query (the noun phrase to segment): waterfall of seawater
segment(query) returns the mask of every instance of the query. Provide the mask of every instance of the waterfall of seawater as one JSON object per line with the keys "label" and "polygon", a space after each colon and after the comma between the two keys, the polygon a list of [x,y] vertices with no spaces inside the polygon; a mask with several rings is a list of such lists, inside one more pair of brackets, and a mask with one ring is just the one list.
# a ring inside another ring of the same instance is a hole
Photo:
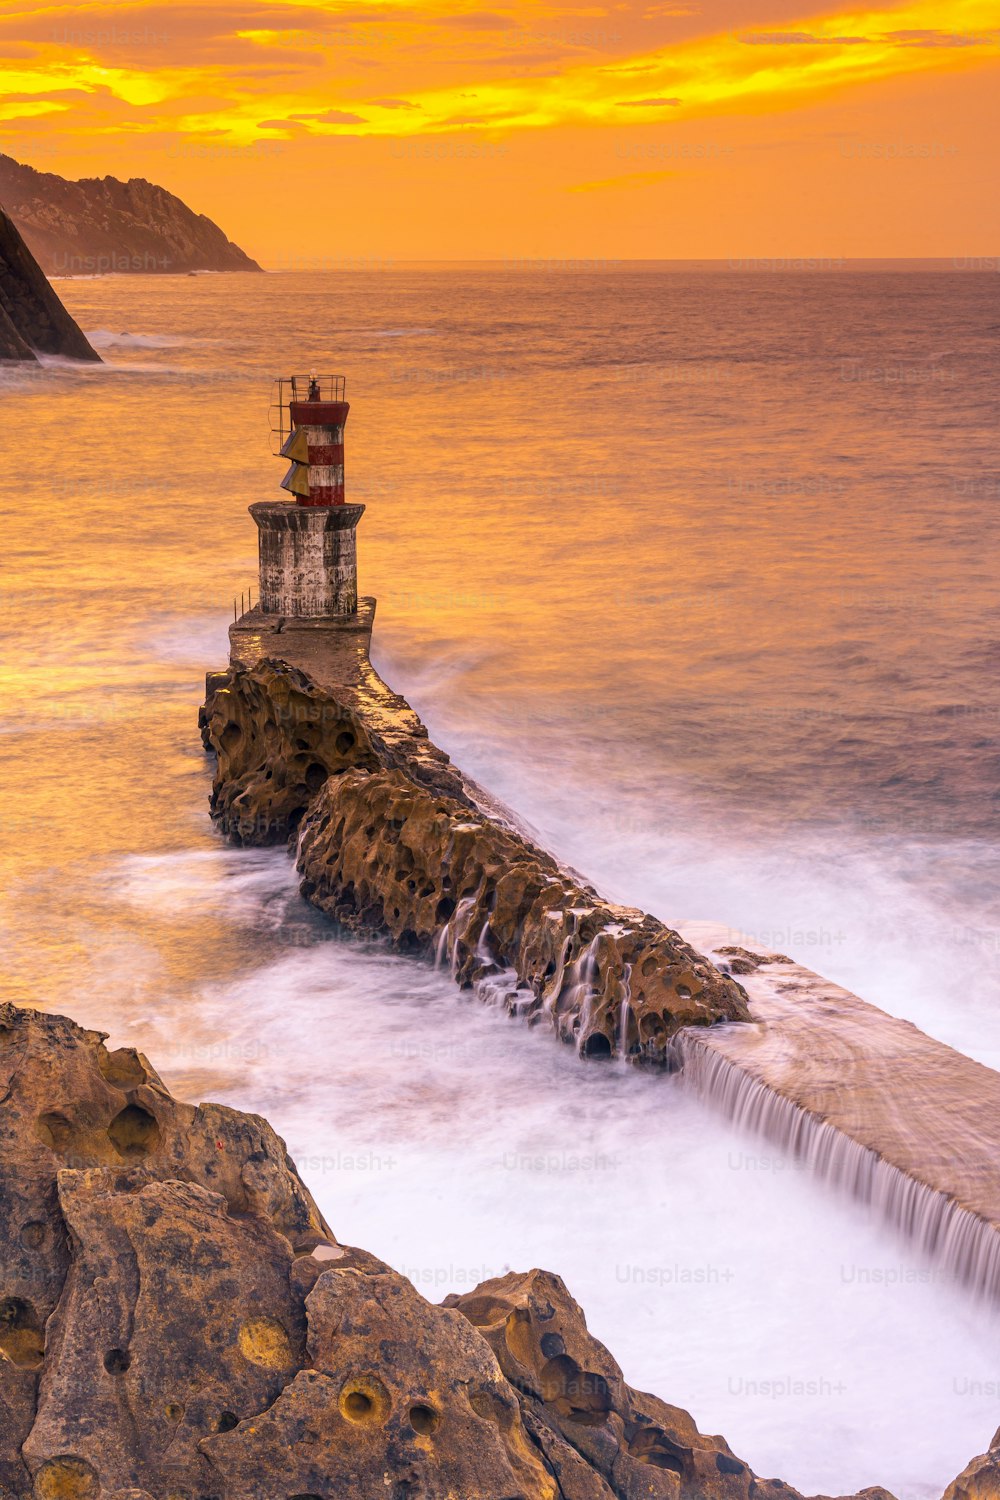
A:
{"label": "waterfall of seawater", "polygon": [[828,1123],[779,1094],[712,1049],[704,1039],[691,1032],[681,1032],[675,1040],[686,1084],[740,1128],[753,1131],[779,1146],[782,1151],[867,1206],[956,1279],[988,1299],[1000,1302],[1000,1234],[992,1224],[884,1160],[877,1152],[854,1141]]}

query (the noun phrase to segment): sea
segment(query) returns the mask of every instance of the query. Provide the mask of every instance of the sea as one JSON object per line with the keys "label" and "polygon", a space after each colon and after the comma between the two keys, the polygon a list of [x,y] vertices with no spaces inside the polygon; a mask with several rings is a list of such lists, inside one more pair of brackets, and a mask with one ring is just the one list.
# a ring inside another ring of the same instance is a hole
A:
{"label": "sea", "polygon": [[252,502],[277,498],[285,467],[270,445],[273,378],[313,371],[347,376],[347,498],[367,506],[359,530],[361,591],[378,597],[373,659],[463,769],[506,801],[542,841],[608,895],[672,921],[721,920],[990,1066],[1000,1068],[1000,697],[1000,453],[1000,276],[962,266],[522,263],[375,265],[259,275],[113,276],[56,283],[106,363],[2,369],[1,861],[4,998],[64,1014],[146,1052],[176,1093],[264,1113],[283,1136],[339,1238],[380,1254],[434,1300],[509,1270],[542,1266],[560,1274],[632,1384],[688,1409],[763,1475],[834,1496],[879,1483],[903,1500],[933,1500],[1000,1425],[998,1318],[867,1211],[723,1117],[683,1083],[574,1053],[457,989],[446,970],[343,935],[303,903],[287,852],[228,847],[207,816],[212,769],[196,730],[205,672],[227,664],[227,625],[257,585]]}

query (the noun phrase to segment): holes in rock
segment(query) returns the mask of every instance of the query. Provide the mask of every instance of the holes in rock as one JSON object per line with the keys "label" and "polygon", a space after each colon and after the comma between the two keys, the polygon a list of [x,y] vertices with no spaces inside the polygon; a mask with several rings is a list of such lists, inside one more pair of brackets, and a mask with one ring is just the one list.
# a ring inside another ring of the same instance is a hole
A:
{"label": "holes in rock", "polygon": [[483,1296],[463,1300],[461,1311],[466,1318],[474,1327],[482,1327],[495,1324],[505,1319],[510,1312],[509,1304]]}
{"label": "holes in rock", "polygon": [[160,1130],[156,1117],[140,1105],[127,1105],[112,1121],[108,1128],[108,1137],[120,1156],[126,1160],[146,1157],[155,1152],[160,1142]]}
{"label": "holes in rock", "polygon": [[469,1398],[472,1409],[478,1416],[497,1425],[504,1432],[509,1431],[514,1421],[512,1408],[507,1406],[494,1392],[483,1390],[473,1393]]}
{"label": "holes in rock", "polygon": [[397,947],[400,952],[407,953],[416,953],[421,947],[420,941],[416,933],[411,929],[404,929],[397,941]]}
{"label": "holes in rock", "polygon": [[0,1352],[10,1363],[23,1368],[35,1368],[41,1364],[44,1353],[44,1335],[40,1320],[32,1304],[24,1299],[13,1297],[0,1300]]}
{"label": "holes in rock", "polygon": [[641,971],[642,975],[647,976],[651,975],[657,968],[657,959],[653,956],[649,956],[643,962],[641,966]]}
{"label": "holes in rock", "polygon": [[610,1058],[612,1054],[612,1046],[610,1040],[600,1032],[593,1032],[587,1038],[582,1049],[582,1056],[590,1058]]}
{"label": "holes in rock", "polygon": [[348,754],[356,746],[356,737],[351,731],[345,730],[336,735],[335,745],[338,752],[343,755]]}
{"label": "holes in rock", "polygon": [[456,908],[456,903],[449,897],[442,897],[439,901],[436,910],[436,917],[439,922],[444,922],[450,919]]}
{"label": "holes in rock", "polygon": [[410,1425],[416,1433],[423,1435],[431,1435],[440,1425],[440,1415],[433,1407],[426,1403],[416,1403],[409,1408],[408,1418]]}
{"label": "holes in rock", "polygon": [[348,1380],[341,1390],[338,1400],[340,1412],[347,1420],[357,1425],[373,1426],[384,1422],[389,1413],[390,1401],[387,1389],[377,1376],[365,1375]]}
{"label": "holes in rock", "polygon": [[551,1405],[558,1414],[581,1425],[593,1426],[602,1425],[611,1409],[610,1393],[603,1377],[596,1373],[584,1371],[568,1356],[563,1355],[548,1361],[541,1371],[542,1396],[545,1403]]}
{"label": "holes in rock", "polygon": [[49,1149],[61,1153],[66,1153],[72,1145],[74,1130],[70,1121],[59,1112],[53,1111],[41,1114],[36,1121],[35,1130],[36,1135]]}
{"label": "holes in rock", "polygon": [[223,730],[219,738],[219,743],[224,751],[231,753],[241,744],[243,733],[239,725],[233,721],[229,721]]}
{"label": "holes in rock", "polygon": [[23,1248],[34,1250],[41,1248],[45,1241],[47,1232],[46,1225],[41,1221],[29,1221],[22,1226],[19,1237]]}
{"label": "holes in rock", "polygon": [[300,1494],[289,1496],[287,1500],[322,1500],[322,1497],[312,1493],[307,1494]]}
{"label": "holes in rock", "polygon": [[563,1338],[558,1333],[547,1333],[542,1336],[540,1343],[541,1351],[546,1358],[550,1358],[565,1354],[565,1347]]}
{"label": "holes in rock", "polygon": [[629,1455],[637,1462],[679,1474],[683,1474],[683,1466],[678,1455],[679,1451],[663,1431],[654,1427],[641,1429],[628,1444]]}
{"label": "holes in rock", "polygon": [[692,998],[693,992],[689,986],[680,983],[675,986],[675,991],[678,996],[683,999],[688,999]]}
{"label": "holes in rock", "polygon": [[281,1370],[290,1368],[295,1362],[290,1339],[283,1325],[275,1319],[265,1317],[249,1320],[241,1326],[238,1336],[239,1350],[249,1362],[263,1368]]}
{"label": "holes in rock", "polygon": [[100,1487],[96,1471],[84,1460],[71,1454],[48,1459],[35,1475],[34,1490],[37,1500],[91,1500],[98,1495]]}
{"label": "holes in rock", "polygon": [[109,1053],[102,1047],[99,1054],[99,1067],[104,1078],[115,1086],[125,1090],[137,1088],[147,1082],[147,1074],[134,1049],[122,1048]]}
{"label": "holes in rock", "polygon": [[184,1417],[185,1409],[182,1404],[171,1401],[165,1404],[164,1409],[164,1413],[168,1420],[177,1423]]}
{"label": "holes in rock", "polygon": [[236,1414],[230,1411],[223,1411],[219,1416],[216,1425],[216,1431],[220,1433],[228,1432],[234,1429],[238,1426],[240,1420]]}
{"label": "holes in rock", "polygon": [[109,1374],[116,1375],[124,1374],[129,1368],[131,1363],[131,1355],[126,1351],[117,1347],[109,1350],[105,1353],[103,1361],[104,1367]]}
{"label": "holes in rock", "polygon": [[747,1472],[746,1465],[740,1461],[721,1453],[716,1454],[716,1466],[720,1473],[731,1475],[742,1475]]}
{"label": "holes in rock", "polygon": [[533,1368],[535,1361],[534,1338],[530,1313],[526,1308],[516,1307],[507,1318],[504,1327],[504,1338],[509,1349],[516,1359],[527,1369]]}
{"label": "holes in rock", "polygon": [[315,794],[325,783],[329,775],[327,768],[320,763],[313,761],[308,767],[305,774],[305,783],[309,792]]}

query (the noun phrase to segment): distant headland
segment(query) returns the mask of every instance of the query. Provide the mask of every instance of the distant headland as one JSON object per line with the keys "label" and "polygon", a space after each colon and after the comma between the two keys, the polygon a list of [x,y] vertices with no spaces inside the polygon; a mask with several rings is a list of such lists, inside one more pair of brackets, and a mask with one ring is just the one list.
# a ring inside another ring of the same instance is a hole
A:
{"label": "distant headland", "polygon": [[262,272],[262,268],[226,236],[211,219],[190,209],[179,197],[141,177],[124,182],[111,176],[70,181],[54,173],[42,172],[0,153],[0,200],[47,276],[99,275],[112,273],[161,274],[213,271]]}

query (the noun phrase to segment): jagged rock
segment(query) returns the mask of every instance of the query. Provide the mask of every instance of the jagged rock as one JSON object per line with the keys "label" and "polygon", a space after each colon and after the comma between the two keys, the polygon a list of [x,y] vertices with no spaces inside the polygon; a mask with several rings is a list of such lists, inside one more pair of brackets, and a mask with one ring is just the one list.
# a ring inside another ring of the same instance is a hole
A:
{"label": "jagged rock", "polygon": [[[4,1005],[0,1017],[0,1497],[9,1500],[416,1500],[801,1500],[790,1487],[756,1479],[720,1438],[702,1436],[687,1413],[629,1388],[558,1277],[541,1271],[509,1275],[436,1307],[376,1256],[336,1243],[270,1127],[262,1120],[211,1104],[195,1107],[174,1101],[146,1059],[130,1049],[107,1052],[102,1035],[58,1017]],[[978,1500],[989,1491],[968,1490],[953,1499]],[[892,1500],[882,1490],[869,1490],[866,1500]]]}
{"label": "jagged rock", "polygon": [[69,1464],[98,1480],[101,1491],[133,1487],[204,1492],[213,1482],[200,1440],[270,1406],[302,1363],[306,1317],[289,1281],[292,1247],[264,1216],[232,1217],[224,1197],[192,1183],[152,1181],[144,1170],[98,1169],[59,1172],[59,1201],[73,1250],[60,1304],[46,1331],[46,1375],[33,1428],[22,1449],[38,1490],[41,1476],[61,1476]]}
{"label": "jagged rock", "polygon": [[988,1452],[973,1459],[966,1468],[949,1486],[945,1492],[943,1500],[1000,1500],[1000,1428],[993,1438]]}
{"label": "jagged rock", "polygon": [[259,846],[285,843],[295,832],[304,813],[328,779],[356,766],[371,769],[401,767],[422,784],[467,802],[462,778],[424,735],[404,736],[391,748],[354,710],[315,686],[306,674],[281,662],[265,660],[252,669],[237,667],[207,676],[207,700],[200,717],[204,745],[218,755],[211,802],[212,816],[233,842]]}
{"label": "jagged rock", "polygon": [[201,1445],[229,1491],[249,1500],[272,1500],[275,1474],[289,1492],[380,1500],[385,1496],[426,1500],[488,1500],[516,1496],[556,1500],[557,1489],[542,1457],[522,1427],[517,1401],[488,1347],[458,1314],[427,1303],[407,1281],[373,1258],[345,1251],[342,1258],[321,1271],[305,1301],[309,1330],[306,1367],[297,1374],[265,1414]]}
{"label": "jagged rock", "polygon": [[205,745],[218,755],[211,802],[213,815],[227,835],[242,843],[274,844],[297,834],[303,895],[351,930],[391,937],[403,951],[430,950],[443,943],[459,984],[486,981],[511,1012],[549,1025],[589,1056],[621,1055],[671,1065],[671,1039],[680,1027],[750,1019],[744,991],[666,926],[639,910],[612,905],[523,835],[476,805],[462,776],[426,738],[402,737],[391,746],[354,711],[297,669],[266,659],[253,668],[237,667],[210,676],[201,720]]}
{"label": "jagged rock", "polygon": [[44,173],[0,153],[0,197],[47,275],[185,272],[199,270],[260,272],[261,267],[226,237],[222,230],[205,215],[197,214],[172,193],[140,177],[124,182],[109,176],[71,181],[52,173]]}
{"label": "jagged rock", "polygon": [[[797,1494],[781,1481],[759,1480],[722,1438],[701,1434],[689,1413],[629,1387],[612,1355],[588,1332],[584,1315],[558,1275],[535,1270],[486,1281],[468,1294],[449,1296],[444,1303],[461,1311],[486,1339],[520,1402],[525,1425],[551,1457],[566,1500],[614,1496],[638,1500],[794,1500]],[[870,1500],[893,1500],[887,1491],[876,1487],[861,1492]]]}
{"label": "jagged rock", "polygon": [[100,362],[100,357],[93,349],[75,321],[66,310],[22,238],[10,216],[0,207],[0,358],[32,361],[36,358],[34,351],[76,359]]}
{"label": "jagged rock", "polygon": [[509,1010],[550,1023],[562,1039],[574,1042],[585,1056],[609,1056],[616,1052],[659,1062],[671,1060],[670,1038],[682,1027],[750,1017],[742,990],[662,923],[640,911],[606,903],[523,837],[460,803],[424,790],[399,771],[372,773],[359,768],[328,779],[301,826],[298,858],[303,895],[346,926],[365,932],[387,931],[402,948],[431,948],[443,936],[460,984],[488,978],[496,991],[506,991]]}

